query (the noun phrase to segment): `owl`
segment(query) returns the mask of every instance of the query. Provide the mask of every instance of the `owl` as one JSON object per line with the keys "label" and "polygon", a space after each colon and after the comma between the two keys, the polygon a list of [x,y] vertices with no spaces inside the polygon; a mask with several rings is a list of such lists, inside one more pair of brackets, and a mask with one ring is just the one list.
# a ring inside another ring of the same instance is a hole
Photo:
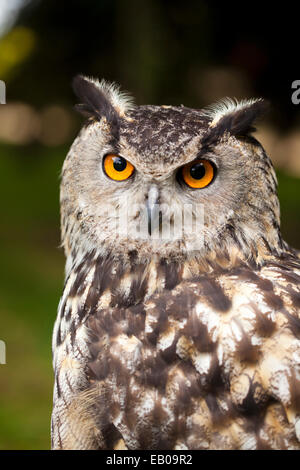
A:
{"label": "owl", "polygon": [[202,110],[171,106],[137,106],[113,84],[80,76],[74,78],[73,87],[80,102],[76,107],[87,117],[64,162],[61,180],[61,214],[62,244],[66,257],[65,283],[53,332],[53,358],[55,378],[52,420],[52,449],[168,449],[300,449],[300,260],[297,252],[282,239],[276,176],[270,160],[262,146],[253,136],[255,120],[264,112],[267,104],[261,99],[239,101],[228,99]]}

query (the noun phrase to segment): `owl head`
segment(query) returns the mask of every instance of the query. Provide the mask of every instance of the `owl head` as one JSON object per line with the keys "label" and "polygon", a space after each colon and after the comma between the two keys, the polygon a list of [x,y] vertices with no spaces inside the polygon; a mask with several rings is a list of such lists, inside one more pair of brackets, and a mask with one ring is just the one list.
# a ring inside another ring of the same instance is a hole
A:
{"label": "owl head", "polygon": [[141,259],[150,259],[154,257],[184,259],[188,257],[223,262],[239,257],[257,264],[270,255],[282,252],[283,246],[279,226],[279,208],[276,177],[271,162],[259,142],[251,135],[254,130],[253,123],[265,110],[267,104],[261,99],[238,101],[226,99],[206,109],[192,109],[182,106],[137,106],[113,84],[80,76],[74,79],[73,88],[80,101],[76,108],[88,118],[65,159],[62,173],[61,196],[62,240],[67,256],[74,259],[91,252],[126,259],[134,254]]}

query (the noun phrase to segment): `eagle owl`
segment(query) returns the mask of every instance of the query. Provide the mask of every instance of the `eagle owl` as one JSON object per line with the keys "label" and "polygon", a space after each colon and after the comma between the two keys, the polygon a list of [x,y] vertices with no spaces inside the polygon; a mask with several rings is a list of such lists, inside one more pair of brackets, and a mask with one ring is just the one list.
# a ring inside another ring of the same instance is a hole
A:
{"label": "eagle owl", "polygon": [[55,378],[52,424],[52,448],[61,449],[300,449],[300,289],[300,260],[297,253],[282,239],[276,177],[271,162],[261,145],[252,135],[255,119],[265,110],[265,102],[260,99],[237,101],[226,99],[208,109],[198,110],[180,106],[137,106],[113,84],[80,76],[74,78],[74,90],[81,102],[76,106],[88,118],[64,161],[61,185],[61,212],[62,242],[66,257],[66,278],[53,335],[53,354]]}

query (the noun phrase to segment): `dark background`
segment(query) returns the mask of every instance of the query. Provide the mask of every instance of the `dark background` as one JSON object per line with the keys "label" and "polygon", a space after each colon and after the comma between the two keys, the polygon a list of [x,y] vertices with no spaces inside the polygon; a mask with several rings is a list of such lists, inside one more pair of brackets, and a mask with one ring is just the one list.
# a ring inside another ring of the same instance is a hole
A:
{"label": "dark background", "polygon": [[[0,31],[0,79],[5,80],[7,91],[7,105],[0,105],[0,193],[2,202],[0,304],[1,311],[0,338],[7,343],[7,365],[0,365],[0,449],[34,449],[49,448],[50,418],[52,397],[51,334],[63,282],[64,258],[59,246],[59,174],[66,153],[82,122],[71,108],[75,102],[70,85],[73,75],[81,73],[117,82],[134,96],[137,104],[179,104],[199,108],[226,96],[241,98],[261,96],[270,100],[271,110],[259,126],[257,135],[272,158],[278,172],[280,198],[282,210],[282,230],[287,241],[300,249],[299,185],[300,169],[300,107],[291,102],[292,82],[300,78],[298,51],[299,12],[289,5],[267,8],[262,3],[248,2],[236,4],[198,1],[120,0],[75,0],[71,2],[6,0],[9,4],[19,3]],[[4,2],[0,2],[0,20],[4,13]]]}

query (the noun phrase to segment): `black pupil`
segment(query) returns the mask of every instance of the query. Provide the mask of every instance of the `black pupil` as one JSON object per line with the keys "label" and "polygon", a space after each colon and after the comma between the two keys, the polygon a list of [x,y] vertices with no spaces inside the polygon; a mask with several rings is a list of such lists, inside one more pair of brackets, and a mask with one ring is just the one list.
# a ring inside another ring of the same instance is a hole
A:
{"label": "black pupil", "polygon": [[126,169],[127,163],[125,159],[121,157],[114,157],[113,161],[113,165],[115,170],[120,172]]}
{"label": "black pupil", "polygon": [[205,167],[203,163],[199,162],[200,163],[197,163],[190,168],[190,173],[191,177],[198,180],[204,177],[205,173]]}

